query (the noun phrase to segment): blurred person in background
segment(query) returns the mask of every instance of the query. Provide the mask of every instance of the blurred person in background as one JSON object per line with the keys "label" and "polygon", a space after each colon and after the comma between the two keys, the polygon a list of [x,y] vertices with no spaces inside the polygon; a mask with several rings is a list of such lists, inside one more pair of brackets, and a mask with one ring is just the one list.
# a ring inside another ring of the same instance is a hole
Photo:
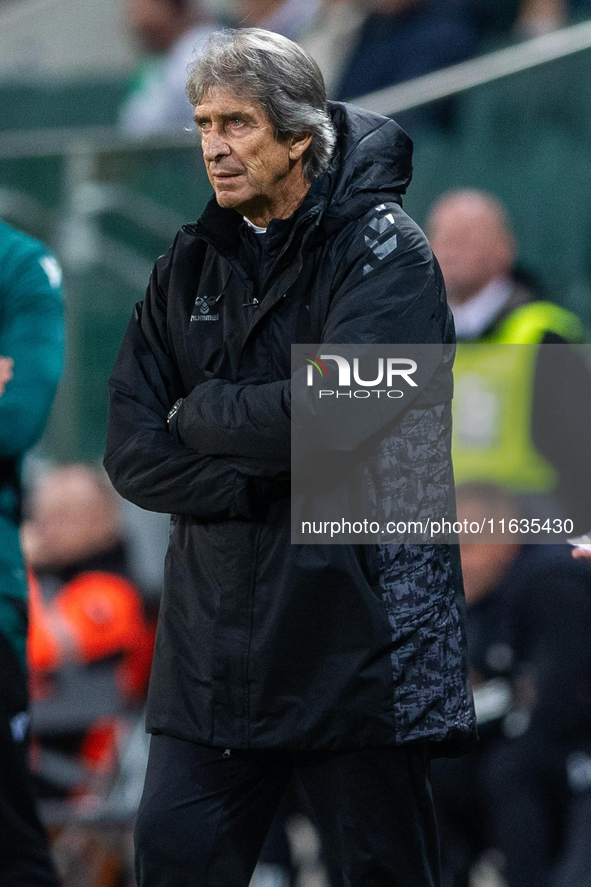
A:
{"label": "blurred person in background", "polygon": [[578,317],[554,303],[542,299],[515,274],[516,243],[506,208],[494,196],[476,190],[459,190],[446,193],[432,207],[425,228],[442,270],[459,343],[532,345],[528,349],[458,349],[454,370],[454,470],[458,482],[490,481],[524,495],[523,506],[532,518],[556,517],[557,498],[565,518],[573,519],[577,533],[588,530],[588,503],[591,499],[591,477],[588,455],[591,450],[591,373],[584,358],[572,348],[536,347],[583,341],[585,333]]}
{"label": "blurred person in background", "polygon": [[[429,28],[433,29],[432,37],[436,40],[438,30],[443,38],[443,29],[447,27],[446,39],[451,38],[457,47],[439,47],[436,66],[448,65],[471,55],[476,45],[481,46],[507,36],[514,25],[522,0],[501,0],[493,4],[485,0],[447,0],[446,4],[431,5],[430,17],[421,21],[426,33],[421,37],[417,23],[407,22],[402,14],[405,4],[380,3],[363,0],[323,0],[309,29],[298,41],[317,61],[323,73],[329,97],[333,98],[346,92],[360,94],[362,81],[339,87],[356,51],[361,52],[362,48],[356,49],[364,26],[368,27],[368,34],[362,38],[370,43],[374,39],[383,56],[371,60],[372,68],[364,76],[372,77],[372,84],[389,85],[432,69],[434,63],[423,58],[407,59],[399,54],[405,39],[404,32],[412,24],[416,29],[416,34],[411,36],[423,52],[422,40],[427,40]],[[385,18],[386,31],[380,35],[380,14]],[[373,15],[375,35],[371,33],[372,27],[366,20]],[[387,31],[399,29],[393,39]],[[384,63],[382,41],[386,46],[386,60]],[[387,48],[388,40],[392,40],[391,56]],[[444,22],[436,18],[444,12]],[[433,119],[430,111],[426,121]],[[437,113],[443,118],[443,111]]]}
{"label": "blurred person in background", "polygon": [[[569,778],[573,763],[591,752],[591,571],[587,565],[574,562],[566,545],[523,545],[516,535],[511,543],[496,544],[496,534],[476,544],[466,537],[460,539],[467,608],[468,651],[480,736],[478,750],[462,759],[435,761],[433,766],[434,792],[441,832],[446,887],[468,887],[470,869],[483,852],[495,847],[504,857],[503,873],[509,887],[550,887],[553,868],[564,852],[563,838],[574,797]],[[505,492],[490,485],[468,485],[457,489],[458,520],[474,521],[520,519],[517,502]],[[568,887],[583,887],[573,880]]]}
{"label": "blurred person in background", "polygon": [[[363,23],[355,46],[332,98],[347,101],[366,94],[460,62],[474,55],[479,47],[477,33],[460,10],[448,2],[442,3],[435,0],[375,0],[371,13]],[[433,104],[397,115],[397,121],[412,134],[418,127],[427,125],[446,126],[453,121],[452,105],[447,101]]]}
{"label": "blurred person in background", "polygon": [[459,8],[481,37],[483,43],[498,42],[499,38],[508,38],[512,33],[519,37],[531,38],[550,32],[566,25],[570,19],[578,20],[591,12],[591,0],[497,0],[493,3],[488,0],[448,0],[449,3]]}
{"label": "blurred person in background", "polygon": [[327,94],[330,98],[336,97],[338,87],[358,40],[362,26],[372,11],[372,5],[362,0],[324,0],[320,4],[314,19],[306,33],[298,41],[312,56],[318,64],[324,77]]}
{"label": "blurred person in background", "polygon": [[117,743],[125,723],[118,720],[133,713],[143,704],[151,660],[152,632],[146,621],[139,592],[130,580],[116,497],[107,477],[84,464],[72,464],[52,469],[39,477],[30,497],[30,515],[23,527],[23,548],[31,576],[31,604],[28,649],[31,672],[32,728],[36,746],[34,767],[42,796],[60,798],[93,793],[93,778],[99,775],[105,780],[112,778],[117,758]]}
{"label": "blurred person in background", "polygon": [[[507,40],[515,30],[529,37],[565,25],[569,7],[575,15],[591,10],[591,0],[500,0],[492,4],[487,0],[447,0],[443,3],[406,0],[322,0],[308,28],[295,38],[317,61],[322,71],[330,98],[348,99],[465,60],[479,51]],[[449,102],[397,115],[397,120],[410,129],[418,125],[431,124],[445,125],[453,120],[453,107]]]}
{"label": "blurred person in background", "polygon": [[533,37],[550,32],[566,25],[571,21],[576,22],[591,15],[591,0],[522,0],[521,8],[517,23],[518,30],[526,37]]}
{"label": "blurred person in background", "polygon": [[27,581],[19,540],[19,526],[21,519],[21,468],[24,455],[39,439],[45,426],[55,394],[63,363],[64,337],[60,266],[46,246],[0,221],[0,396],[0,869],[3,884],[54,887],[58,882],[49,854],[46,838],[36,811],[33,790],[28,771],[27,749],[29,730],[26,651],[27,623]]}
{"label": "blurred person in background", "polygon": [[119,128],[123,135],[136,138],[144,138],[160,135],[181,135],[187,127],[193,128],[192,108],[185,93],[187,71],[199,48],[214,27],[198,0],[123,0],[127,22],[139,48],[139,55],[128,95],[120,109]]}
{"label": "blurred person in background", "polygon": [[447,0],[448,4],[457,8],[466,22],[474,28],[483,44],[509,37],[525,0],[497,0],[493,3],[488,0]]}
{"label": "blurred person in background", "polygon": [[321,0],[272,0],[235,0],[234,7],[234,25],[241,27],[265,29],[279,34],[297,42],[301,42],[302,37],[308,32],[318,12]]}
{"label": "blurred person in background", "polygon": [[552,31],[566,24],[570,4],[569,0],[522,0],[517,26],[518,30],[526,37],[535,37]]}

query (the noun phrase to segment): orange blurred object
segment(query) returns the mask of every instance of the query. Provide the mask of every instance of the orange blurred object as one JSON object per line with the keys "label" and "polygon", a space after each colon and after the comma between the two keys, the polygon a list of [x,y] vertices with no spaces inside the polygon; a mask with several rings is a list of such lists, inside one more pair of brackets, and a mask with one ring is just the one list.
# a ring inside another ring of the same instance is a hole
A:
{"label": "orange blurred object", "polygon": [[49,603],[43,600],[39,584],[33,574],[29,575],[30,596],[28,648],[28,656],[32,678],[32,694],[35,698],[35,686],[42,683],[43,674],[55,671],[68,662],[77,662],[82,665],[117,655],[122,656],[117,671],[118,690],[131,702],[141,697],[147,684],[152,656],[154,633],[145,618],[141,600],[136,589],[129,581],[110,573],[95,571],[82,573],[63,587]]}

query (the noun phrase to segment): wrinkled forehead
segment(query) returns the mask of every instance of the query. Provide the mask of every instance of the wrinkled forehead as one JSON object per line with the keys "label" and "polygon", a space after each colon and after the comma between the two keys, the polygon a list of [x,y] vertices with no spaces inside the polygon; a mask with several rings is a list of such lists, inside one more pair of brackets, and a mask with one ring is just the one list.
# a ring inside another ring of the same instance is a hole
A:
{"label": "wrinkled forehead", "polygon": [[260,120],[268,119],[267,113],[254,97],[245,90],[244,93],[215,86],[206,88],[200,101],[195,107],[195,118],[206,116],[213,117],[226,117],[235,114],[245,115]]}

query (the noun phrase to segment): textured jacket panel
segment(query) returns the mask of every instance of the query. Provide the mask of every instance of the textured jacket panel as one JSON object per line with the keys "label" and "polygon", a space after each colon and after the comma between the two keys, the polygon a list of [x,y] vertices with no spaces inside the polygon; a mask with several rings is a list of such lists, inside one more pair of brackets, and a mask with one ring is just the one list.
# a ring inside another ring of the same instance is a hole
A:
{"label": "textured jacket panel", "polygon": [[401,743],[426,738],[437,741],[449,740],[450,735],[469,736],[473,728],[473,712],[471,698],[467,690],[467,677],[461,639],[460,616],[455,599],[455,569],[450,546],[406,545],[402,546],[380,545],[379,549],[382,594],[392,634],[393,649],[391,658],[397,741]]}
{"label": "textured jacket panel", "polygon": [[[473,727],[474,713],[468,684],[464,648],[462,616],[458,607],[458,585],[461,581],[458,550],[448,545],[420,544],[380,544],[378,548],[381,590],[392,634],[393,651],[391,657],[397,738],[399,742],[428,738],[440,741],[447,739],[450,733],[469,734]],[[416,520],[425,526],[455,513],[449,494],[453,487],[452,467],[449,458],[451,427],[451,410],[449,402],[425,408],[412,408],[405,413],[396,433],[384,439],[371,463],[370,483],[377,501],[379,522]]]}

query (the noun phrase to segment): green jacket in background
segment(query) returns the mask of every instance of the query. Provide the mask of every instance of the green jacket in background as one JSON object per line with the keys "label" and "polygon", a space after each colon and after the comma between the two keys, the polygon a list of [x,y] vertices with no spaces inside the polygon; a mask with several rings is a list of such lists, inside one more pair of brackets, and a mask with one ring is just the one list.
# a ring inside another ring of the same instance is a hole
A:
{"label": "green jacket in background", "polygon": [[61,270],[56,260],[42,243],[0,221],[0,356],[13,358],[14,364],[13,375],[0,399],[0,630],[11,642],[21,664],[25,666],[27,593],[26,575],[19,543],[18,529],[20,520],[20,470],[24,455],[40,438],[46,423],[62,369],[64,346],[63,306],[61,287]]}

